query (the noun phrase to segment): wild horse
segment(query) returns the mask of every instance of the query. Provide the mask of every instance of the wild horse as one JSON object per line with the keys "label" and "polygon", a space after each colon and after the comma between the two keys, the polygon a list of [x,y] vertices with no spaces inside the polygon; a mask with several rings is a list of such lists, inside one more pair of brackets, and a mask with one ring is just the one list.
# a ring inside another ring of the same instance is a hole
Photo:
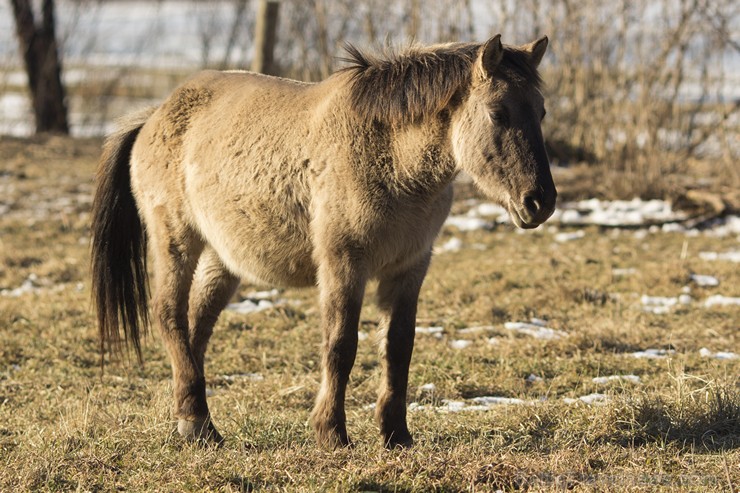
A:
{"label": "wild horse", "polygon": [[384,371],[375,413],[386,446],[409,445],[413,442],[406,423],[406,390],[413,343],[418,295],[429,264],[433,242],[450,209],[453,179],[460,170],[466,171],[489,197],[507,207],[515,225],[534,229],[553,213],[556,196],[540,126],[545,113],[537,68],[545,52],[547,37],[521,47],[503,46],[498,35],[483,43],[457,43],[414,48],[384,56],[370,56],[348,46],[348,66],[320,83],[311,84],[245,72],[204,71],[180,86],[162,105],[127,118],[106,142],[98,174],[92,225],[93,290],[103,351],[130,342],[141,358],[140,336],[148,324],[146,255],[148,242],[154,262],[154,315],[172,361],[175,409],[179,432],[189,440],[223,441],[212,422],[206,399],[204,356],[215,322],[242,279],[277,286],[319,286],[323,336],[322,378],[311,420],[319,442],[328,448],[349,444],[344,405],[345,391],[356,353],[358,321],[366,283],[376,278],[385,339],[381,349]]}

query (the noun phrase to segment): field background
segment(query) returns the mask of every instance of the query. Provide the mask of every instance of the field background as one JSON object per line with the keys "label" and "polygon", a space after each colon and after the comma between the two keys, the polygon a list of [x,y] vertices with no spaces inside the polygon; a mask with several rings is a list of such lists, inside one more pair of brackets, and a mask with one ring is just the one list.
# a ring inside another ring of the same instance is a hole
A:
{"label": "field background", "polygon": [[[409,423],[417,444],[410,450],[384,451],[371,415],[379,376],[372,287],[362,314],[360,345],[347,396],[348,426],[355,448],[330,452],[316,449],[307,420],[319,382],[319,320],[314,289],[267,291],[259,286],[243,285],[234,300],[245,313],[225,311],[216,327],[206,362],[210,410],[227,443],[220,449],[191,447],[178,437],[171,414],[170,367],[156,331],[146,340],[144,367],[127,358],[108,360],[102,372],[89,291],[89,213],[101,138],[118,114],[158,101],[188,74],[202,67],[243,67],[249,63],[254,2],[121,2],[63,1],[58,3],[73,137],[34,136],[7,3],[0,3],[0,143],[0,491],[512,491],[738,491],[740,487],[740,196],[738,9],[732,2],[568,2],[487,2],[285,1],[283,5],[277,53],[285,76],[318,80],[336,68],[345,38],[360,45],[484,38],[501,31],[506,41],[519,44],[549,33],[552,51],[543,64],[549,111],[545,124],[560,203],[555,218],[535,231],[519,232],[462,177],[456,185],[456,200],[421,294],[409,391]],[[233,13],[240,3],[247,6],[237,24]]]}

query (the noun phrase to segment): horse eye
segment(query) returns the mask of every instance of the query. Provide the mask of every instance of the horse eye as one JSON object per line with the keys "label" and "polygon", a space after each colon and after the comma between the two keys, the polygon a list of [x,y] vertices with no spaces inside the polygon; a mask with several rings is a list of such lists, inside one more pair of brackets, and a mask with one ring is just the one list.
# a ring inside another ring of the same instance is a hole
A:
{"label": "horse eye", "polygon": [[489,115],[493,122],[502,125],[508,125],[509,120],[508,115],[505,111],[492,111]]}

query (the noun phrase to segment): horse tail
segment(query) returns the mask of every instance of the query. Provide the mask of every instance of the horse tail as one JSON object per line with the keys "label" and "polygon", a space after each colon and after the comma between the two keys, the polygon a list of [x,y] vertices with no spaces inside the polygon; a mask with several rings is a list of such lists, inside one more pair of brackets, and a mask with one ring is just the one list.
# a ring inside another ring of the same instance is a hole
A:
{"label": "horse tail", "polygon": [[121,120],[118,129],[106,139],[96,178],[97,184],[92,208],[91,241],[92,297],[97,316],[102,367],[106,349],[120,351],[121,341],[119,326],[123,328],[124,336],[123,341],[127,348],[132,344],[141,363],[142,359],[140,340],[142,332],[146,332],[149,321],[147,302],[148,294],[146,256],[147,250],[145,233],[131,189],[130,172],[130,161],[132,149],[140,130],[153,112],[153,107]]}

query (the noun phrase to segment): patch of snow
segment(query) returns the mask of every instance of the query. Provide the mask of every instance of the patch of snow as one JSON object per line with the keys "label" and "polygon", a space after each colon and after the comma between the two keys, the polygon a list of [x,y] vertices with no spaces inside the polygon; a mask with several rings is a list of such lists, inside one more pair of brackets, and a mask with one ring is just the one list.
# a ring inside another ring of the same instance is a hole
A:
{"label": "patch of snow", "polygon": [[373,410],[376,408],[376,404],[374,401],[373,403],[367,404],[362,407],[363,410]]}
{"label": "patch of snow", "polygon": [[472,341],[459,339],[460,340],[452,340],[449,344],[451,348],[460,350],[465,349],[471,346],[472,345]]}
{"label": "patch of snow", "polygon": [[530,374],[526,379],[527,382],[530,383],[535,383],[544,381],[545,380],[541,377],[534,374]]}
{"label": "patch of snow", "polygon": [[730,360],[739,359],[740,355],[732,352],[715,352],[717,353],[711,351],[707,348],[701,348],[699,352],[701,357],[718,359],[723,360]]}
{"label": "patch of snow", "polygon": [[630,357],[631,356],[635,358],[650,359],[661,359],[671,355],[675,354],[675,350],[655,349],[652,348],[641,351],[630,353]]}
{"label": "patch of snow", "polygon": [[503,405],[516,405],[533,404],[533,402],[515,398],[500,397],[492,396],[484,396],[471,399],[472,404],[466,401],[448,400],[443,400],[441,406],[437,406],[422,404],[415,402],[410,403],[408,407],[408,411],[418,411],[431,410],[444,413],[488,411],[496,406]]}
{"label": "patch of snow", "polygon": [[492,225],[490,221],[476,217],[460,216],[450,216],[445,220],[445,225],[454,227],[463,232],[467,231],[486,230],[491,229]]}
{"label": "patch of snow", "polygon": [[554,240],[559,243],[563,243],[566,242],[571,241],[585,237],[585,233],[582,229],[574,232],[561,232],[554,235]]}
{"label": "patch of snow", "polygon": [[427,335],[431,335],[437,338],[441,338],[444,330],[442,326],[433,326],[429,327],[415,327],[415,333],[418,334]]}
{"label": "patch of snow", "polygon": [[495,337],[492,337],[487,339],[487,343],[490,345],[496,345],[500,344],[500,342],[499,338]]}
{"label": "patch of snow", "polygon": [[461,250],[463,243],[461,239],[456,237],[452,237],[444,243],[435,249],[435,253],[456,252]]}
{"label": "patch of snow", "polygon": [[0,296],[7,297],[16,298],[22,296],[26,294],[34,293],[38,293],[40,289],[38,285],[38,279],[37,274],[31,273],[22,283],[19,287],[12,289],[4,289],[0,290]]}
{"label": "patch of snow", "polygon": [[708,275],[692,274],[690,277],[693,282],[699,286],[706,287],[714,287],[719,285],[719,281],[716,277]]}
{"label": "patch of snow", "polygon": [[740,305],[740,297],[729,297],[718,294],[710,296],[706,299],[704,303],[705,307],[724,306],[736,306]]}
{"label": "patch of snow", "polygon": [[643,311],[649,312],[655,314],[666,314],[674,307],[678,305],[689,305],[692,301],[691,295],[683,294],[677,297],[666,297],[642,295],[641,302]]}
{"label": "patch of snow", "polygon": [[638,270],[634,268],[613,268],[612,271],[612,275],[617,276],[627,276],[635,274]]}
{"label": "patch of snow", "polygon": [[522,322],[507,322],[503,325],[506,329],[530,336],[538,339],[549,340],[556,340],[567,336],[567,333],[544,326],[544,321],[537,319],[532,319],[530,323]]}
{"label": "patch of snow", "polygon": [[220,379],[226,382],[233,383],[233,382],[249,380],[252,381],[260,381],[264,380],[264,376],[259,373],[238,373],[236,374],[228,374],[220,375]]}
{"label": "patch of snow", "polygon": [[358,341],[364,341],[368,339],[369,338],[369,334],[367,332],[363,331],[358,331]]}
{"label": "patch of snow", "polygon": [[246,295],[246,298],[256,300],[273,299],[279,295],[279,292],[276,288],[271,290],[251,292]]}
{"label": "patch of snow", "polygon": [[483,202],[476,205],[467,212],[467,215],[471,217],[492,217],[499,221],[503,221],[508,222],[509,218],[508,211],[503,207],[494,203]]}
{"label": "patch of snow", "polygon": [[458,334],[477,334],[483,332],[490,331],[495,329],[495,327],[489,325],[487,326],[477,326],[460,329],[456,331]]}
{"label": "patch of snow", "polygon": [[596,377],[592,379],[593,382],[599,384],[606,384],[610,382],[617,381],[625,381],[636,384],[641,383],[640,377],[635,375],[630,374],[628,375],[614,375],[608,376]]}
{"label": "patch of snow", "polygon": [[685,218],[685,214],[673,210],[670,203],[662,200],[643,200],[636,198],[629,201],[620,200],[612,201],[602,201],[598,199],[593,199],[567,203],[562,204],[559,209],[555,211],[551,220],[565,224],[589,224],[609,226],[632,225],[640,225],[650,222],[681,220]]}
{"label": "patch of snow", "polygon": [[609,400],[605,394],[597,393],[587,394],[576,399],[570,398],[564,398],[563,401],[568,404],[572,404],[580,402],[593,405],[600,405],[604,404]]}
{"label": "patch of snow", "polygon": [[528,402],[521,399],[515,398],[511,398],[495,396],[482,396],[470,399],[477,404],[489,406],[498,405],[518,405],[525,404]]}
{"label": "patch of snow", "polygon": [[254,301],[250,299],[246,299],[241,302],[227,304],[226,310],[232,311],[241,314],[250,314],[266,310],[284,303],[277,301],[279,302],[274,302],[264,299]]}
{"label": "patch of snow", "polygon": [[726,217],[719,219],[714,223],[711,226],[707,231],[709,235],[717,237],[724,237],[734,235],[740,235],[740,216],[726,216]]}
{"label": "patch of snow", "polygon": [[740,263],[740,250],[732,250],[725,252],[720,253],[714,252],[700,252],[699,256],[702,260],[713,261],[727,261],[731,262]]}
{"label": "patch of snow", "polygon": [[433,383],[426,383],[428,384],[424,384],[419,387],[419,390],[425,392],[434,392],[436,389],[436,385]]}

